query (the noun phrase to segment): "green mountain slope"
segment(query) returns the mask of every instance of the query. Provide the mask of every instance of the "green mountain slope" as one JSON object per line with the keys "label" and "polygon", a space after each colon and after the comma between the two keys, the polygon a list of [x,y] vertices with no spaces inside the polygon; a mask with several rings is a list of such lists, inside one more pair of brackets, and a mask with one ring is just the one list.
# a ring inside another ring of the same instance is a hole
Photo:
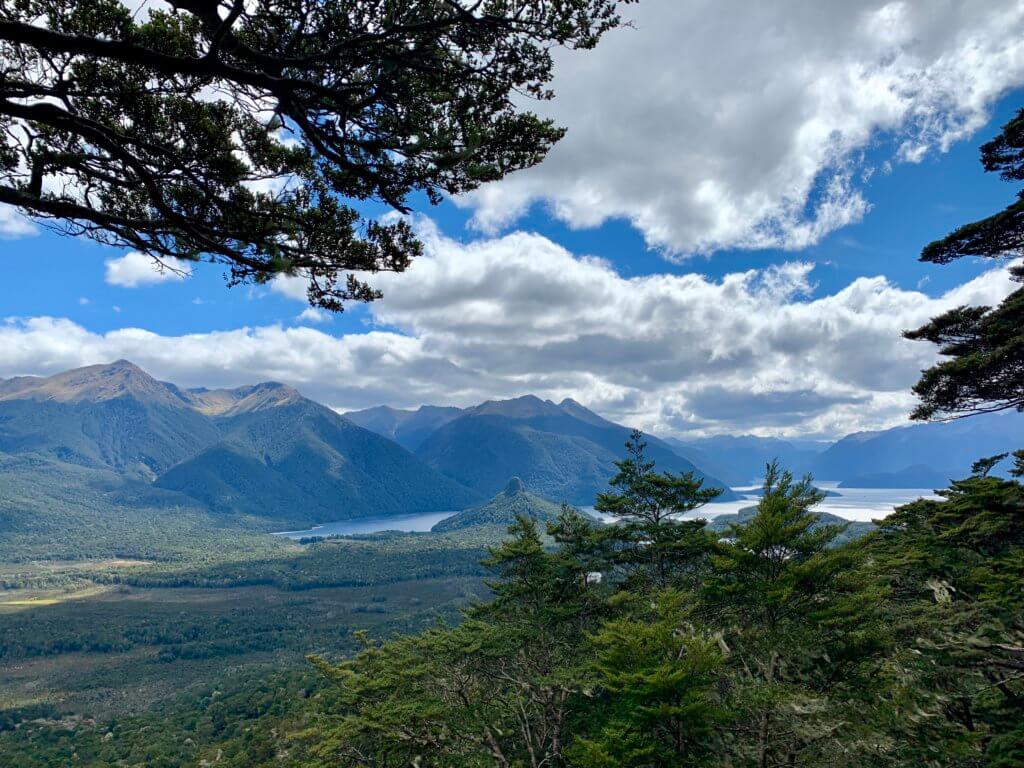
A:
{"label": "green mountain slope", "polygon": [[32,453],[49,456],[62,462],[90,467],[111,469],[127,475],[150,479],[219,439],[221,434],[211,420],[196,410],[189,393],[158,381],[127,361],[119,361],[111,365],[83,368],[46,378],[25,377],[0,382],[0,451],[11,454]]}
{"label": "green mountain slope", "polygon": [[[219,390],[188,390],[157,380],[126,360],[91,366],[47,377],[22,377],[0,381],[0,453],[32,464],[30,474],[18,473],[20,488],[44,487],[51,506],[62,507],[61,483],[71,476],[66,502],[73,504],[82,483],[105,486],[106,499],[127,519],[133,516],[123,510],[152,508],[138,494],[179,499],[179,504],[206,513],[252,517],[265,527],[304,525],[328,520],[461,509],[486,497],[437,472],[393,442],[360,427],[284,385],[271,383]],[[23,510],[7,509],[8,525],[38,512],[38,505],[28,504]],[[87,524],[88,513],[69,517],[72,532]],[[96,502],[92,514],[100,515],[101,499],[90,491],[84,495]],[[122,498],[115,503],[108,498],[118,484]]]}
{"label": "green mountain slope", "polygon": [[[488,496],[497,493],[512,475],[521,477],[528,487],[547,498],[578,504],[592,504],[597,493],[605,489],[615,470],[614,461],[622,458],[630,429],[605,420],[569,399],[559,404],[529,396],[513,400],[483,403],[436,430],[417,450],[417,456],[442,473]],[[726,488],[725,483],[703,472],[655,437],[648,440],[648,456],[655,460],[660,471],[684,472],[693,471],[704,477],[708,486]],[[736,498],[727,489],[721,500]]]}
{"label": "green mountain slope", "polygon": [[277,399],[257,398],[258,406],[246,409],[231,408],[218,421],[224,435],[223,439],[165,473],[155,482],[158,487],[180,491],[217,511],[243,513],[299,524],[394,514],[409,514],[460,509],[482,497],[435,471],[397,444],[359,427],[325,407],[294,394],[294,390],[280,388]]}
{"label": "green mountain slope", "polygon": [[527,491],[523,481],[517,477],[513,477],[502,491],[484,505],[467,509],[434,525],[431,532],[446,532],[478,526],[507,526],[513,523],[517,516],[532,518],[542,524],[555,522],[560,512],[560,506]]}
{"label": "green mountain slope", "polygon": [[200,551],[205,559],[221,551],[259,551],[274,548],[278,543],[257,532],[257,520],[234,516],[214,515],[192,498],[128,478],[113,471],[57,461],[45,455],[29,454],[12,455],[0,453],[0,562],[34,560],[79,560],[102,558],[154,561],[187,559]]}
{"label": "green mountain slope", "polygon": [[462,409],[451,407],[423,406],[416,410],[401,410],[382,405],[374,408],[344,413],[345,417],[356,424],[395,441],[408,450],[415,451],[429,435],[463,413]]}

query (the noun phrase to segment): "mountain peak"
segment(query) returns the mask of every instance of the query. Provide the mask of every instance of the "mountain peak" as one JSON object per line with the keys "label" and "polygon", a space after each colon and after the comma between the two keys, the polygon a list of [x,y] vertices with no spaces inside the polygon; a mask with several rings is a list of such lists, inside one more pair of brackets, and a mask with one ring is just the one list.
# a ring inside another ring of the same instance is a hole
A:
{"label": "mountain peak", "polygon": [[554,416],[562,413],[558,406],[548,400],[543,400],[532,394],[506,400],[487,401],[468,411],[475,415],[489,415],[525,419],[540,416]]}
{"label": "mountain peak", "polygon": [[130,361],[120,358],[112,363],[88,366],[60,373],[47,377],[26,377],[9,381],[0,395],[0,399],[68,402],[99,402],[124,397],[178,407],[187,407],[191,405],[188,396],[183,396],[181,391],[159,381]]}
{"label": "mountain peak", "polygon": [[577,401],[571,398],[565,398],[557,405],[561,410],[579,420],[598,426],[610,426],[612,422],[609,422],[605,419],[584,406]]}
{"label": "mountain peak", "polygon": [[505,488],[504,493],[507,496],[515,496],[526,491],[525,485],[521,479],[517,476],[511,478]]}
{"label": "mountain peak", "polygon": [[293,404],[304,399],[300,393],[290,386],[279,382],[271,381],[232,389],[204,390],[194,390],[192,394],[196,397],[198,410],[210,416],[227,417]]}

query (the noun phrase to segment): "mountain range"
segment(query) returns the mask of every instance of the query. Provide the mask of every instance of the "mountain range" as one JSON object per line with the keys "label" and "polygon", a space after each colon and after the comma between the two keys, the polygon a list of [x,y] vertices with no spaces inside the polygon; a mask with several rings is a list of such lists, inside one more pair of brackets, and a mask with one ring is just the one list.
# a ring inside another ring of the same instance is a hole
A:
{"label": "mountain range", "polygon": [[[410,412],[379,408],[344,414],[349,420],[385,435],[393,435],[415,449],[416,456],[434,469],[485,496],[493,496],[515,475],[536,493],[548,499],[586,505],[592,504],[597,493],[605,488],[616,470],[614,462],[623,458],[625,444],[632,430],[607,420],[569,398],[557,403],[529,395],[504,401],[491,401],[459,411],[429,407]],[[661,471],[692,472],[703,478],[707,487],[722,488],[721,501],[737,499],[725,481],[676,452],[667,442],[646,435],[647,453]]]}
{"label": "mountain range", "polygon": [[91,366],[45,378],[25,377],[0,381],[0,454],[30,454],[59,463],[113,471],[128,479],[150,481],[153,487],[182,494],[212,511],[297,523],[461,509],[485,497],[438,472],[399,445],[357,425],[284,385],[273,383],[219,390],[188,390],[157,380],[126,360],[107,365]]}
{"label": "mountain range", "polygon": [[[755,483],[763,476],[765,464],[773,459],[797,473],[809,473],[821,481],[839,481],[840,487],[885,488],[938,488],[969,474],[973,462],[979,458],[1024,448],[1024,414],[1007,411],[941,423],[912,424],[879,431],[853,433],[833,442],[792,441],[752,436],[719,436],[692,440],[666,439],[673,449],[733,486]],[[1008,468],[1010,461],[1004,461],[996,470]]]}
{"label": "mountain range", "polygon": [[[132,509],[159,510],[181,517],[208,515],[222,521],[233,515],[265,529],[298,528],[326,521],[478,508],[501,494],[512,477],[520,477],[531,495],[549,502],[589,505],[613,474],[631,430],[606,419],[570,399],[555,402],[527,396],[464,408],[426,406],[412,412],[383,407],[341,415],[287,386],[271,382],[228,389],[188,389],[158,380],[124,360],[43,377],[19,377],[0,381],[0,531],[20,535],[61,529],[54,519],[42,520],[53,509],[80,527],[108,507],[117,531]],[[690,440],[644,438],[658,469],[699,474],[708,486],[723,488],[723,501],[737,498],[728,487],[756,482],[766,462],[777,457],[786,467],[849,487],[942,487],[949,479],[966,476],[974,459],[1024,447],[1024,414],[1009,412],[938,424],[921,424],[851,435],[830,444],[746,436],[723,436]]]}
{"label": "mountain range", "polygon": [[[967,475],[973,462],[979,458],[1024,448],[1024,414],[1014,411],[1005,411],[946,422],[914,424],[881,431],[851,434],[834,443],[809,462],[808,468],[817,477],[824,480],[840,480],[850,487],[858,476],[863,480],[887,483],[876,487],[893,487],[890,483],[911,481],[915,477],[932,480],[926,487],[939,487]],[[895,474],[895,478],[878,477]]]}
{"label": "mountain range", "polygon": [[831,445],[827,442],[805,441],[795,441],[746,435],[742,436],[720,435],[711,437],[690,439],[666,438],[666,442],[675,450],[735,487],[757,483],[764,474],[766,464],[776,458],[783,467],[807,470],[818,455]]}

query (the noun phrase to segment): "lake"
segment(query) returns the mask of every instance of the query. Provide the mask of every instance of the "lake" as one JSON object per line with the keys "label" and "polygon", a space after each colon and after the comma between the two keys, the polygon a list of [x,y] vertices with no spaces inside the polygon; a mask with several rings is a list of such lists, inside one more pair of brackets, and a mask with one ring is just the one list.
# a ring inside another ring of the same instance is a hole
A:
{"label": "lake", "polygon": [[314,536],[331,536],[375,533],[383,531],[418,532],[429,531],[434,524],[456,513],[456,511],[446,511],[433,513],[338,521],[325,523],[306,530],[279,532],[273,535],[281,535],[293,539],[298,539]]}
{"label": "lake", "polygon": [[[838,488],[838,481],[815,481],[815,487],[841,495],[829,496],[813,509],[818,512],[829,513],[851,521],[869,521],[885,517],[897,507],[923,497],[933,499],[938,498],[931,489],[853,488]],[[760,485],[732,489],[742,498],[735,501],[709,504],[689,516],[711,518],[724,514],[735,513],[741,509],[757,504],[759,497],[752,492],[759,489]]]}
{"label": "lake", "polygon": [[[887,516],[895,507],[920,498],[937,498],[931,489],[838,488],[838,482],[816,482],[817,487],[840,494],[826,498],[815,510],[836,515],[848,520],[869,521]],[[315,536],[331,536],[375,533],[383,531],[418,532],[429,531],[432,525],[456,513],[450,511],[424,514],[328,522],[306,530],[281,532],[277,534],[293,539]],[[751,486],[732,489],[743,497],[735,501],[709,504],[689,516],[709,518],[736,512],[757,503],[758,497],[752,493],[760,486]],[[596,515],[592,507],[583,507],[584,511]]]}

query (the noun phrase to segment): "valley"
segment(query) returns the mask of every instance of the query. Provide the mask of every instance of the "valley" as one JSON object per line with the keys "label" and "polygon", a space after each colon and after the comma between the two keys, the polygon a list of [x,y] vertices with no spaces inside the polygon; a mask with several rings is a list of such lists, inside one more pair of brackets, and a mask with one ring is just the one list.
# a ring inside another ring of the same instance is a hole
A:
{"label": "valley", "polygon": [[[0,743],[22,768],[59,764],[195,764],[231,753],[243,764],[258,750],[303,750],[302,729],[330,708],[335,693],[307,657],[338,661],[362,648],[361,632],[386,639],[459,620],[460,610],[489,596],[481,564],[519,514],[550,524],[566,502],[593,516],[594,496],[606,488],[630,431],[569,400],[558,403],[527,397],[468,408],[375,409],[343,416],[287,387],[270,383],[220,390],[188,390],[157,380],[125,360],[39,379],[0,380]],[[821,445],[741,436],[686,441],[645,438],[658,469],[693,474],[723,491],[717,500],[687,516],[711,519],[710,531],[747,518],[756,502],[757,467],[779,455],[800,470],[822,468],[829,496],[816,507],[827,521],[857,520],[843,541],[863,535],[895,506],[930,494],[930,488],[897,488],[900,477],[936,479],[963,468],[922,470],[918,433],[912,427]],[[965,436],[959,427],[921,432],[925,444],[957,441],[964,456],[995,450],[1015,439],[1015,427],[978,421],[982,426]],[[870,459],[877,454],[898,471],[881,478]],[[247,723],[261,733],[278,733],[272,743],[254,744]],[[156,749],[147,736],[158,721],[163,742]],[[290,700],[269,693],[292,690]],[[865,477],[879,487],[856,486]]]}

